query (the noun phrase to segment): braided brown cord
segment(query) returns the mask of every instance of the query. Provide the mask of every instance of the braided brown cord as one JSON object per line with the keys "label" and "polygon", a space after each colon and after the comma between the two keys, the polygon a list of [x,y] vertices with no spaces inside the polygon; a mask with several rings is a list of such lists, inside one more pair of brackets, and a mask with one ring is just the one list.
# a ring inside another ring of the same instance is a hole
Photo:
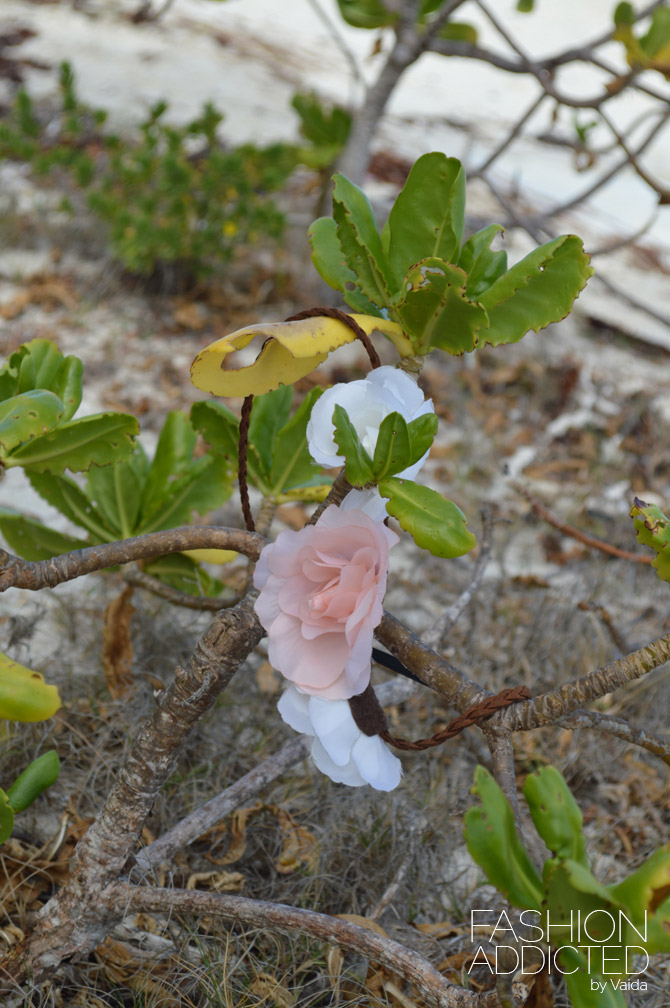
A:
{"label": "braided brown cord", "polygon": [[386,742],[396,748],[407,751],[420,751],[437,746],[461,733],[464,729],[492,715],[495,711],[520,701],[529,699],[531,695],[530,690],[525,686],[518,685],[514,687],[505,689],[495,695],[487,697],[481,702],[470,707],[443,729],[431,737],[412,741],[394,737],[387,731],[380,732],[380,737]]}
{"label": "braided brown cord", "polygon": [[255,525],[250,506],[247,478],[247,459],[248,437],[252,405],[254,396],[249,394],[244,400],[242,408],[239,429],[238,454],[238,475],[240,500],[247,531],[255,531]]}
{"label": "braided brown cord", "polygon": [[285,322],[296,321],[312,317],[325,316],[339,320],[349,327],[364,346],[369,358],[373,370],[381,366],[381,361],[369,337],[355,320],[347,313],[339,309],[323,306],[304,310],[287,318]]}

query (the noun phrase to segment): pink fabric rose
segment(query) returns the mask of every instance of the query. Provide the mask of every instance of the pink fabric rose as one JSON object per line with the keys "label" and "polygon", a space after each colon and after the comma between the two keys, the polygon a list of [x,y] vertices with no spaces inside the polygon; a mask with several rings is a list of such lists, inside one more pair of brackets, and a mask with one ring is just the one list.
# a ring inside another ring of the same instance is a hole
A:
{"label": "pink fabric rose", "polygon": [[373,632],[383,615],[382,600],[385,593],[389,550],[399,538],[383,525],[384,505],[378,493],[351,491],[340,508],[333,506],[327,508],[316,523],[297,531],[282,531],[275,541],[263,549],[254,573],[254,585],[261,590],[254,608],[268,635],[268,654],[270,663],[301,690],[311,695],[329,699],[346,699],[363,691],[369,682]]}

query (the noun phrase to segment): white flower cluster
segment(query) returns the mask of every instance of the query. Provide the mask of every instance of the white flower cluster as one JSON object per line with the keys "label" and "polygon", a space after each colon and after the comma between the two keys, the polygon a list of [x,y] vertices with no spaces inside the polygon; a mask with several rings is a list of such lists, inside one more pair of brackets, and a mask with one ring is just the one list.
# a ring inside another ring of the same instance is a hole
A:
{"label": "white flower cluster", "polygon": [[[318,669],[310,682],[303,671],[303,682],[286,669],[281,669],[292,681],[278,703],[278,710],[284,721],[297,731],[311,737],[311,755],[317,767],[334,781],[352,786],[369,784],[377,790],[390,791],[398,785],[401,775],[401,763],[378,735],[367,735],[356,724],[347,699],[333,693],[340,685],[317,689],[313,682],[318,679]],[[372,371],[365,380],[338,384],[326,391],[314,405],[307,429],[309,451],[314,461],[324,466],[333,467],[344,463],[334,439],[333,413],[336,405],[341,405],[346,411],[365,449],[373,456],[381,423],[391,412],[398,412],[409,422],[433,410],[432,400],[426,400],[414,381],[405,373],[392,367],[382,366]],[[385,503],[376,490],[352,490],[341,504],[340,511],[359,511],[381,526],[386,516]],[[334,614],[348,588],[342,580],[319,590],[318,597],[321,607],[327,603]],[[282,587],[277,590],[277,601],[261,601],[258,611],[264,626],[281,608]],[[413,479],[425,460],[426,456],[398,475],[403,478]],[[266,559],[260,566],[259,587],[269,584],[272,578],[266,571],[269,563]],[[315,619],[311,619],[311,629],[301,631],[313,644],[320,629]],[[320,563],[326,566],[333,560],[323,551]],[[313,657],[318,658],[318,648],[312,648]],[[348,623],[357,617],[348,615]],[[283,588],[285,600],[289,590]]]}

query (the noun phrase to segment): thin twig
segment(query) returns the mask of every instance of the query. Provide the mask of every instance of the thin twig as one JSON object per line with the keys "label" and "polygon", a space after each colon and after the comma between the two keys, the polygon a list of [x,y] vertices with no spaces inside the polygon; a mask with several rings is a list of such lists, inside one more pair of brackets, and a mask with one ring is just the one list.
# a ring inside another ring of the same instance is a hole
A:
{"label": "thin twig", "polygon": [[174,588],[140,570],[136,570],[126,573],[123,578],[125,582],[136,587],[142,588],[172,604],[185,608],[201,611],[216,612],[226,608],[231,608],[240,601],[242,596],[236,594],[230,598],[195,596]]}
{"label": "thin twig", "polygon": [[256,560],[267,541],[263,536],[241,530],[215,526],[188,526],[141,535],[128,539],[84,548],[42,561],[26,561],[0,549],[0,592],[12,587],[34,590],[57,585],[77,578],[83,575],[130,562],[195,549],[215,549],[234,550]]}
{"label": "thin twig", "polygon": [[[136,863],[140,869],[148,870],[171,858],[175,853],[182,850],[232,811],[264,789],[290,767],[305,757],[313,740],[305,735],[291,740],[279,750],[252,770],[212,799],[205,803],[136,854]],[[397,704],[414,694],[416,687],[408,681],[395,679],[382,684],[375,689],[380,703],[386,705]]]}
{"label": "thin twig", "polygon": [[469,605],[479,589],[491,554],[493,518],[490,505],[486,504],[481,508],[482,526],[482,534],[479,546],[479,552],[471,581],[467,587],[456,600],[422,637],[427,646],[441,651],[444,640],[462,614]]}
{"label": "thin twig", "polygon": [[427,1003],[435,1008],[499,1008],[499,1001],[494,993],[477,994],[454,985],[418,954],[384,936],[350,922],[305,909],[235,896],[191,890],[162,890],[116,882],[107,888],[104,899],[107,906],[122,907],[127,911],[169,914],[179,912],[197,916],[212,915],[265,930],[272,928],[286,932],[298,932],[366,957],[390,968],[416,987]]}
{"label": "thin twig", "polygon": [[575,730],[581,728],[587,728],[611,734],[631,744],[644,749],[660,759],[670,766],[670,742],[663,739],[645,729],[636,728],[624,719],[598,712],[579,709],[564,717],[557,720],[556,724]]}
{"label": "thin twig", "polygon": [[514,481],[509,481],[512,488],[526,499],[537,514],[553,527],[570,537],[591,548],[615,557],[647,565],[651,564],[653,560],[652,555],[634,553],[617,547],[587,534],[560,520],[551,512],[524,486]]}

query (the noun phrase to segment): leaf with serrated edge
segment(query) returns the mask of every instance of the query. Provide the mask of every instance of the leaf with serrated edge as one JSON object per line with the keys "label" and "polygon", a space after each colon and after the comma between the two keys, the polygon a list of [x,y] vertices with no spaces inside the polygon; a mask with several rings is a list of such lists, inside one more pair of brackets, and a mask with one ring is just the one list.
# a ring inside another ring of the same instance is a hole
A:
{"label": "leaf with serrated edge", "polygon": [[478,340],[478,334],[484,331],[488,322],[486,312],[481,305],[468,299],[466,295],[467,276],[462,270],[439,259],[429,258],[419,263],[410,270],[404,281],[402,298],[393,307],[393,315],[400,319],[406,332],[414,339],[417,347],[424,353],[433,346],[455,355],[473,350]]}
{"label": "leaf with serrated edge", "polygon": [[476,544],[475,537],[466,529],[465,518],[458,506],[430,488],[395,477],[389,477],[379,482],[379,492],[383,497],[390,498],[386,504],[387,512],[397,519],[404,530],[409,532],[419,546],[426,549],[434,555],[445,558],[453,558],[469,552]]}
{"label": "leaf with serrated edge", "polygon": [[90,416],[61,425],[52,432],[35,438],[30,442],[19,447],[6,461],[7,467],[20,465],[26,468],[60,474],[67,468],[76,471],[85,471],[92,465],[106,465],[127,457],[132,450],[134,437],[140,432],[137,419],[129,415],[117,413],[104,413]]}
{"label": "leaf with serrated edge", "polygon": [[382,245],[373,210],[364,192],[338,172],[335,176],[333,199],[333,216],[337,225],[337,236],[347,264],[356,275],[358,284],[365,296],[380,308],[387,306],[393,293],[393,286],[391,269]]}
{"label": "leaf with serrated edge", "polygon": [[570,235],[563,235],[534,250],[512,267],[479,296],[479,303],[487,310],[490,328],[480,334],[480,341],[494,346],[518,341],[530,330],[537,331],[565,317],[569,312],[574,301],[594,271],[589,265],[589,256],[584,252],[581,239]]}
{"label": "leaf with serrated edge", "polygon": [[64,411],[64,405],[58,396],[48,390],[32,390],[14,396],[0,404],[0,455],[8,465],[8,456],[22,444],[33,441],[56,426]]}
{"label": "leaf with serrated edge", "polygon": [[322,217],[313,222],[308,231],[308,237],[312,253],[312,262],[324,281],[333,289],[341,292],[345,300],[355,311],[370,315],[380,315],[379,310],[362,292],[358,286],[356,274],[347,266],[337,234],[337,224],[332,217]]}
{"label": "leaf with serrated edge", "polygon": [[503,231],[502,225],[493,224],[476,232],[469,237],[461,249],[458,261],[458,265],[467,275],[466,293],[469,298],[475,300],[497,280],[507,270],[507,253],[503,250],[493,252],[490,248],[491,243],[495,236]]}
{"label": "leaf with serrated edge", "polygon": [[382,233],[383,246],[388,256],[396,292],[400,289],[404,278],[410,268],[420,261],[429,258],[437,258],[453,264],[456,260],[463,235],[465,207],[465,174],[460,161],[437,152],[422,155],[415,163],[405,183],[394,203]]}

